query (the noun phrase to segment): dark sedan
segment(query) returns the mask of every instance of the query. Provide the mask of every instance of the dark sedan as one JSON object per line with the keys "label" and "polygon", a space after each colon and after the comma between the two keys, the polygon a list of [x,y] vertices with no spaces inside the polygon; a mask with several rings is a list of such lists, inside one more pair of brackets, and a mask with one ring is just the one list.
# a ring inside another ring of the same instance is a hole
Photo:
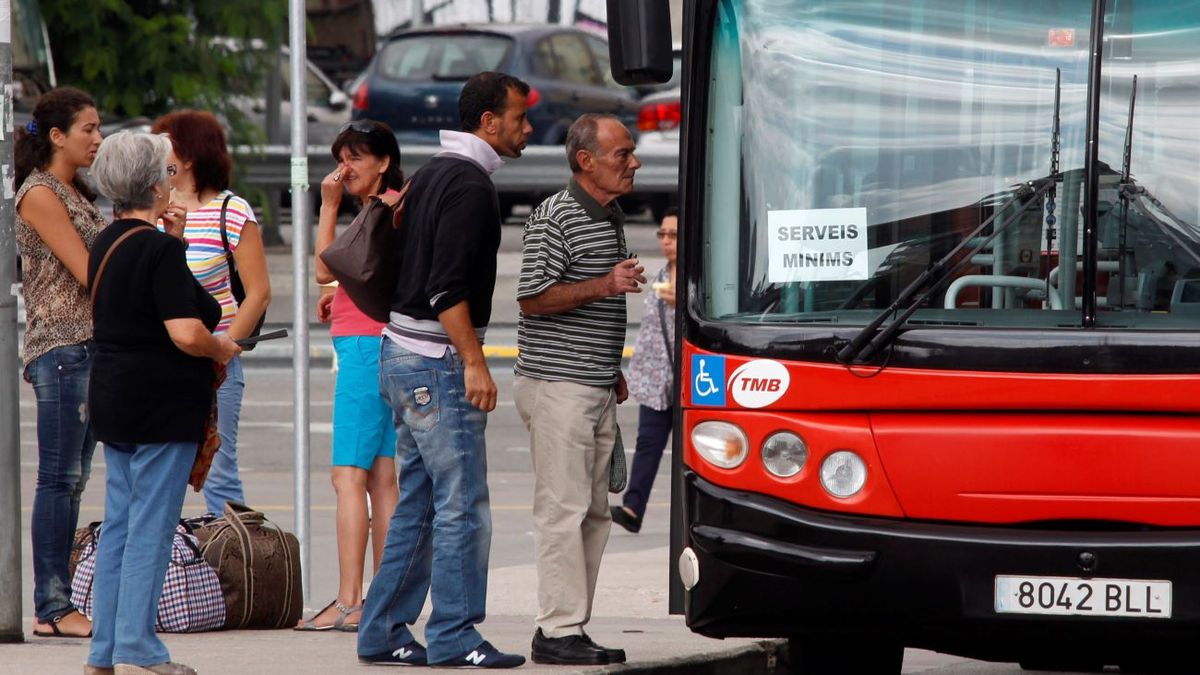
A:
{"label": "dark sedan", "polygon": [[463,84],[470,76],[482,71],[502,71],[520,78],[531,85],[529,118],[534,128],[531,143],[550,145],[563,144],[570,122],[585,112],[615,113],[632,130],[636,129],[638,106],[635,91],[616,83],[611,76],[606,39],[595,34],[568,26],[487,24],[437,28],[399,32],[389,36],[374,57],[354,95],[352,117],[384,121],[394,129],[401,144],[437,144],[439,129],[459,129],[457,100]]}

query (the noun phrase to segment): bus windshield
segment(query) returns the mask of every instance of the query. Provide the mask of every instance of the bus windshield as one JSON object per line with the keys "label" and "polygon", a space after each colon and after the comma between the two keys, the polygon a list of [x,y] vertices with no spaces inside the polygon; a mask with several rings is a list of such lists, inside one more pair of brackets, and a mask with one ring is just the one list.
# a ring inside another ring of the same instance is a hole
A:
{"label": "bus windshield", "polygon": [[[1200,324],[1200,128],[1191,115],[1200,105],[1200,3],[1160,3],[1111,0],[1104,23],[1101,91],[1088,92],[1092,0],[719,0],[713,33],[705,112],[703,225],[702,314],[721,321],[866,325],[934,263],[953,253],[949,274],[916,299],[921,305],[908,322],[928,325],[1057,328],[1081,327],[1082,293],[1094,291],[1098,327],[1193,330]],[[1100,100],[1097,277],[1084,284],[1084,176],[1088,103],[1093,95]]]}

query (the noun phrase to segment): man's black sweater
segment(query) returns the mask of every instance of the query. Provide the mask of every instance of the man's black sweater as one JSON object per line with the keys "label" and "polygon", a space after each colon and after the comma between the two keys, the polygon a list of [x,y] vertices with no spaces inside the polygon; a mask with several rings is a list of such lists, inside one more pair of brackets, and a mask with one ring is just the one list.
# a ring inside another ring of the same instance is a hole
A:
{"label": "man's black sweater", "polygon": [[497,194],[489,175],[473,161],[455,156],[439,156],[432,159],[414,174],[406,199],[400,242],[398,283],[392,298],[392,310],[413,319],[436,321],[439,314],[465,300],[468,304],[472,323],[477,328],[486,327],[489,322],[497,268],[496,256],[500,241],[500,218]]}

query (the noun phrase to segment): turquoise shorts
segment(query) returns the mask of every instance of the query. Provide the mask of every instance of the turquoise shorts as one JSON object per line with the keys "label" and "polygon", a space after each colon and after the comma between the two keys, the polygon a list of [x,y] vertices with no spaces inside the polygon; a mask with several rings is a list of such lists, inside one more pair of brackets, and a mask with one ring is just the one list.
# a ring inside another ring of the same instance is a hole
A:
{"label": "turquoise shorts", "polygon": [[332,466],[355,466],[369,471],[378,457],[394,457],[396,449],[396,434],[391,407],[380,395],[379,374],[379,358],[382,337],[360,336],[342,336],[332,338],[338,361],[338,370],[335,387],[333,413],[333,439]]}

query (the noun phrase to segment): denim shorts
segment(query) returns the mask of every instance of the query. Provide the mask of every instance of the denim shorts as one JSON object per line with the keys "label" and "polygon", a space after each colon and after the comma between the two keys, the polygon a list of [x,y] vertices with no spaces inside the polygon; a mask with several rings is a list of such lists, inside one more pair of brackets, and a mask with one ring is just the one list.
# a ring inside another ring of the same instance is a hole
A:
{"label": "denim shorts", "polygon": [[379,361],[381,336],[341,336],[332,338],[338,361],[338,370],[334,392],[332,466],[355,466],[369,471],[378,457],[394,457],[396,450],[396,432],[391,408],[381,395],[379,381]]}

